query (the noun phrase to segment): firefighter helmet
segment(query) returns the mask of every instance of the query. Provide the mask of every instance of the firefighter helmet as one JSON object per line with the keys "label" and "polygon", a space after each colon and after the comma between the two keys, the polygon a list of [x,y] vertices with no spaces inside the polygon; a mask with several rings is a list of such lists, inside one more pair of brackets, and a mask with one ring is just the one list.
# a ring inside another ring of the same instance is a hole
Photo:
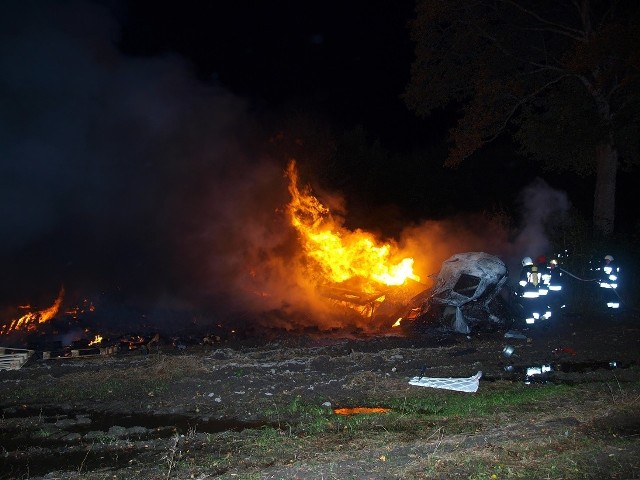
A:
{"label": "firefighter helmet", "polygon": [[522,264],[523,266],[532,265],[533,263],[532,259],[529,257],[524,257],[522,260]]}
{"label": "firefighter helmet", "polygon": [[611,255],[607,255],[603,258],[606,260],[610,261],[610,262],[614,260],[614,259]]}

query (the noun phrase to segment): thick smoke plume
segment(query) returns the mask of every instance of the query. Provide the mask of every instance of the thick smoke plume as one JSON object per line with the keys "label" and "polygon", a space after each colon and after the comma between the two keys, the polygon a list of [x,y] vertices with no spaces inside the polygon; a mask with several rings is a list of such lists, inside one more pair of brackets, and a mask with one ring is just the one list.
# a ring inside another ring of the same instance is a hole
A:
{"label": "thick smoke plume", "polygon": [[124,56],[118,48],[119,26],[108,9],[95,2],[29,0],[0,6],[0,95],[5,102],[0,112],[1,172],[0,252],[6,280],[0,301],[4,318],[18,305],[48,306],[64,284],[67,304],[89,296],[96,304],[97,312],[122,325],[142,319],[159,327],[192,321],[218,323],[231,319],[282,326],[332,325],[327,307],[314,293],[314,284],[305,276],[304,259],[284,207],[289,202],[285,165],[263,157],[266,136],[248,112],[249,104],[218,85],[197,80],[188,63],[177,55],[148,58]]}
{"label": "thick smoke plume", "polygon": [[429,276],[437,274],[441,262],[455,253],[469,251],[482,251],[499,256],[507,265],[511,278],[517,280],[523,257],[528,256],[535,260],[537,256],[553,254],[549,231],[565,219],[570,207],[570,203],[565,192],[553,188],[540,178],[536,178],[519,193],[516,203],[519,207],[519,218],[512,220],[499,213],[467,215],[442,221],[429,221],[406,229],[403,233],[404,242],[416,258],[416,264],[429,268]]}
{"label": "thick smoke plume", "polygon": [[95,3],[68,1],[28,1],[4,2],[0,10],[0,95],[4,104],[0,112],[1,164],[0,249],[5,281],[1,304],[46,301],[66,283],[68,292],[100,293],[117,300],[169,303],[181,308],[188,302],[201,300],[205,292],[226,292],[234,282],[233,274],[239,275],[252,262],[253,242],[268,250],[271,236],[282,237],[283,229],[266,220],[286,201],[286,184],[280,168],[261,159],[252,148],[257,137],[246,113],[247,104],[217,85],[197,81],[188,63],[179,57],[133,58],[122,55],[117,47],[119,26],[107,9]]}

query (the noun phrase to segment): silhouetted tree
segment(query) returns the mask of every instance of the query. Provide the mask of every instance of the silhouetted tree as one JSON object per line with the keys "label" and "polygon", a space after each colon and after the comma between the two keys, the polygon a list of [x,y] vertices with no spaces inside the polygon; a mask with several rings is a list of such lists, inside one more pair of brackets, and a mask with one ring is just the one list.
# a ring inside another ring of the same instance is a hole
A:
{"label": "silhouetted tree", "polygon": [[462,107],[461,116],[450,133],[452,144],[446,164],[453,167],[504,132],[512,133],[525,152],[540,160],[548,168],[569,170],[578,174],[596,174],[593,217],[595,229],[606,236],[613,233],[617,169],[637,163],[640,125],[640,1],[628,0],[418,0],[415,18],[410,28],[416,45],[416,55],[405,97],[406,104],[419,115],[429,115],[434,109],[456,102]]}

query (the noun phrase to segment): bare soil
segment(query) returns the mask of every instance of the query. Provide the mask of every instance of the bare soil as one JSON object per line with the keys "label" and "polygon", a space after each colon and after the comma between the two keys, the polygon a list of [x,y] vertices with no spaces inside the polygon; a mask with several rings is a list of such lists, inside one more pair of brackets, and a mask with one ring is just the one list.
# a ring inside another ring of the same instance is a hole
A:
{"label": "bare soil", "polygon": [[[20,370],[0,371],[0,479],[225,478],[377,478],[535,478],[543,471],[547,478],[640,478],[640,416],[637,409],[640,396],[640,322],[636,311],[567,317],[520,332],[527,338],[505,338],[505,331],[469,335],[392,330],[376,335],[333,333],[329,335],[282,334],[205,344],[183,344],[164,337],[147,352],[142,348],[113,354],[44,360],[38,352]],[[341,407],[390,407],[431,399],[444,403],[485,393],[511,395],[529,389],[541,389],[564,384],[568,389],[513,408],[496,408],[488,414],[455,417],[427,411],[419,416],[394,416],[393,427],[370,415],[361,422],[339,420],[332,410]],[[460,393],[409,385],[411,377],[468,377],[482,371],[478,393]],[[527,377],[527,367],[551,366],[551,372]],[[314,416],[326,409],[323,427],[313,431]],[[502,354],[506,345],[514,348],[511,357]]]}

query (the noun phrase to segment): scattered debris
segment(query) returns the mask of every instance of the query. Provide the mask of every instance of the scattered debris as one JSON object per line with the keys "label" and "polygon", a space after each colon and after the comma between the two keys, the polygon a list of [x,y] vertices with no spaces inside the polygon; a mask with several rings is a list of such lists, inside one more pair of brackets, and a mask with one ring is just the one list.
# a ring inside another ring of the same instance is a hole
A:
{"label": "scattered debris", "polygon": [[158,344],[160,340],[160,334],[158,333],[156,333],[152,338],[146,345],[147,352],[150,352],[151,349],[154,344]]}
{"label": "scattered debris", "polygon": [[106,347],[98,347],[79,349],[72,349],[66,348],[60,351],[42,351],[42,360],[75,358],[84,357],[90,357],[110,355],[117,353],[120,349],[118,345],[114,345]]}
{"label": "scattered debris", "polygon": [[473,393],[477,391],[479,387],[479,380],[482,376],[482,371],[478,371],[474,376],[466,378],[430,378],[414,377],[409,382],[410,385],[429,387]]}
{"label": "scattered debris", "polygon": [[524,383],[529,384],[533,383],[536,379],[532,378],[534,377],[541,376],[548,373],[552,371],[553,369],[551,365],[542,365],[538,366],[527,367],[526,369]]}
{"label": "scattered debris", "polygon": [[473,348],[468,348],[459,351],[450,353],[449,355],[453,357],[457,357],[466,355],[477,352],[477,349]]}
{"label": "scattered debris", "polygon": [[187,345],[182,339],[178,338],[173,338],[172,344],[174,348],[180,351],[183,351],[187,349]]}
{"label": "scattered debris", "polygon": [[516,349],[512,346],[508,345],[504,347],[502,351],[503,356],[507,357],[508,358],[512,356],[518,356],[514,354],[515,350]]}
{"label": "scattered debris", "polygon": [[504,338],[527,340],[527,336],[519,332],[513,330],[509,330],[504,334]]}
{"label": "scattered debris", "polygon": [[565,353],[573,356],[577,355],[577,354],[576,350],[570,347],[560,347],[555,349],[554,349],[553,353],[557,354],[560,353]]}
{"label": "scattered debris", "polygon": [[554,373],[584,373],[602,369],[609,370],[614,370],[620,368],[628,368],[631,364],[621,364],[616,361],[602,361],[598,362],[568,362],[544,364],[532,365],[507,365],[503,367],[506,373],[523,375],[524,384],[538,383],[557,382],[562,383],[563,380],[555,377]]}
{"label": "scattered debris", "polygon": [[20,369],[28,360],[33,354],[34,350],[0,347],[0,370],[13,370]]}
{"label": "scattered debris", "polygon": [[203,339],[202,344],[205,345],[213,345],[217,344],[221,342],[221,337],[218,335],[213,335],[207,334]]}

